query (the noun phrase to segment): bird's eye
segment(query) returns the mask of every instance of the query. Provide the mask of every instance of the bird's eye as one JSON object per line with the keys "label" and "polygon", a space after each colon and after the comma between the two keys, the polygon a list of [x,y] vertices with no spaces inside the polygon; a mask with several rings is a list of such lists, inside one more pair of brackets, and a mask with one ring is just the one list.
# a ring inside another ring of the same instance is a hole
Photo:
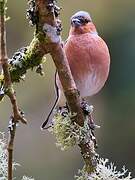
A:
{"label": "bird's eye", "polygon": [[82,24],[85,23],[84,19],[79,19]]}
{"label": "bird's eye", "polygon": [[85,17],[81,16],[77,16],[76,18],[76,16],[72,18],[71,21],[71,25],[74,26],[78,27],[82,25],[86,25],[88,22],[92,22],[90,21],[92,20]]}
{"label": "bird's eye", "polygon": [[78,18],[82,24],[88,24],[86,23],[90,22],[90,20],[80,16],[79,18],[78,16]]}
{"label": "bird's eye", "polygon": [[85,24],[86,23],[90,22],[90,20],[86,19],[84,19]]}

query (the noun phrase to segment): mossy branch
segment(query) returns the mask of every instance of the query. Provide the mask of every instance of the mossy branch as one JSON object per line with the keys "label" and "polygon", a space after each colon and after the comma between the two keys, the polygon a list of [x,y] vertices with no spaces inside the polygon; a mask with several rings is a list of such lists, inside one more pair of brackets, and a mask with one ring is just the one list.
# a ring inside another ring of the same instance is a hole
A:
{"label": "mossy branch", "polygon": [[[16,52],[15,53],[11,59],[8,59],[8,65],[9,71],[11,78],[12,83],[19,82],[21,81],[19,80],[24,80],[25,75],[29,69],[33,69],[33,68],[37,67],[45,61],[45,54],[47,54],[47,50],[44,48],[42,43],[43,39],[44,39],[43,34],[39,33],[35,34],[34,33],[34,37],[32,41],[28,47],[24,47],[20,49]],[[3,70],[0,76],[0,85],[1,83],[0,90],[0,101],[2,100],[4,96],[7,92],[7,90],[5,86],[3,86],[5,76]],[[42,74],[42,73],[43,72],[39,73]]]}
{"label": "mossy branch", "polygon": [[[72,123],[76,123],[81,127],[85,126],[84,125],[85,119],[81,106],[81,97],[80,97],[73,78],[71,72],[68,62],[67,58],[61,44],[60,30],[60,22],[61,22],[58,17],[60,8],[56,6],[56,1],[54,0],[35,0],[36,12],[38,15],[38,21],[36,25],[37,27],[37,32],[39,32],[44,33],[45,41],[44,45],[45,49],[47,49],[51,55],[55,65],[58,72],[59,78],[61,82],[66,99],[71,113],[76,114],[76,116],[72,119]],[[88,143],[84,140],[85,141],[82,141],[78,144],[81,150],[81,153],[86,165],[86,170],[89,174],[95,171],[97,164],[96,158],[96,154],[94,150],[94,142],[89,139]]]}
{"label": "mossy branch", "polygon": [[84,118],[82,110],[80,107],[80,98],[73,78],[71,72],[66,56],[62,47],[62,44],[60,34],[60,28],[61,26],[60,21],[58,18],[59,13],[59,9],[56,5],[56,2],[53,0],[35,0],[36,8],[36,9],[38,16],[37,31],[43,33],[44,33],[45,43],[43,43],[44,47],[48,50],[51,55],[55,65],[58,72],[59,77],[67,100],[67,102],[71,111],[72,112],[76,112],[77,114],[75,121],[82,126],[83,126],[84,122]]}
{"label": "mossy branch", "polygon": [[43,48],[41,43],[40,41],[41,35],[37,34],[38,35],[35,35],[32,41],[28,47],[27,48],[27,49],[22,58],[18,59],[15,63],[14,59],[12,62],[13,64],[10,65],[10,70],[11,78],[12,82],[19,82],[25,74],[26,74],[27,70],[32,69],[35,67],[36,67],[42,63],[43,62],[43,58],[46,53],[45,52],[44,48]]}
{"label": "mossy branch", "polygon": [[4,87],[6,90],[6,94],[10,99],[12,105],[13,115],[11,116],[9,130],[9,137],[7,151],[8,149],[8,180],[12,180],[13,176],[13,154],[14,140],[16,132],[16,125],[20,120],[22,123],[26,123],[26,121],[24,117],[22,115],[20,111],[18,106],[17,101],[12,84],[11,78],[9,70],[8,58],[7,55],[6,38],[5,19],[6,21],[6,5],[7,1],[5,0],[0,0],[0,61],[2,66],[4,78],[3,83],[2,83]]}

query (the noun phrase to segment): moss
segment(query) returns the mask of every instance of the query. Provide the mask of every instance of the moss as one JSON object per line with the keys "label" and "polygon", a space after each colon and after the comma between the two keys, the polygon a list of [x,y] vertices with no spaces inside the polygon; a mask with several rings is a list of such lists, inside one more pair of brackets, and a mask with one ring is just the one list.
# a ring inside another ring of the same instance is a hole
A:
{"label": "moss", "polygon": [[6,13],[7,9],[6,4],[7,6],[7,0],[0,0],[0,15],[3,16],[4,16],[5,21],[9,20],[10,18],[11,17],[6,17]]}
{"label": "moss", "polygon": [[0,0],[0,14],[1,16],[5,15],[5,11],[6,3],[8,1],[4,0]]}
{"label": "moss", "polygon": [[49,42],[46,37],[45,35],[46,34],[41,31],[40,31],[34,36],[40,41],[38,42],[44,43],[48,43]]}
{"label": "moss", "polygon": [[0,81],[3,81],[4,79],[4,75],[2,73],[0,76]]}
{"label": "moss", "polygon": [[10,69],[10,71],[12,82],[18,82],[22,79],[23,75],[25,75],[28,69],[32,69],[37,66],[41,64],[43,59],[44,54],[40,47],[40,42],[38,38],[36,37],[34,37],[34,38],[29,47],[28,47],[26,52],[23,58],[18,60],[13,64],[15,65],[11,65],[9,69]]}
{"label": "moss", "polygon": [[[40,65],[45,61],[44,51],[41,46],[42,41],[44,40],[43,35],[41,32],[40,34],[38,34],[34,35],[34,37],[32,41],[28,47],[22,48],[20,49],[16,52],[15,53],[11,59],[9,59],[9,70],[11,77],[12,82],[20,82],[20,80],[24,80],[25,76],[25,75],[27,72],[27,70],[32,69],[39,66]],[[6,93],[3,85],[4,83],[4,78],[3,71],[0,75],[0,101],[1,101]],[[37,72],[42,75],[43,75],[42,68],[39,73],[39,71],[35,71]]]}

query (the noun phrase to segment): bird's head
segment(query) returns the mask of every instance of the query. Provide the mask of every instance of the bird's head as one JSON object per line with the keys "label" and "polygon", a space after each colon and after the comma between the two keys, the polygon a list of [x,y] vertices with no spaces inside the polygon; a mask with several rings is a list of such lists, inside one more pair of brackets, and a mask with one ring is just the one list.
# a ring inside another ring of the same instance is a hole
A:
{"label": "bird's head", "polygon": [[96,32],[96,29],[92,21],[91,17],[89,13],[84,11],[80,11],[76,13],[71,17],[71,27],[70,34],[82,34],[90,32],[94,32],[92,33]]}

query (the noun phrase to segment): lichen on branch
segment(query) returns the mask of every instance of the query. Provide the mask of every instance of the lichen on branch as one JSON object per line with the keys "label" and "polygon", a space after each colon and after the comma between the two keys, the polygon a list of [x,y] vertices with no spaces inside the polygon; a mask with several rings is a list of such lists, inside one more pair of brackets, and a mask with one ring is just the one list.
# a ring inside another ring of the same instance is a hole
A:
{"label": "lichen on branch", "polygon": [[[12,83],[19,82],[21,81],[19,80],[24,80],[25,78],[25,76],[28,70],[31,69],[36,68],[36,72],[41,73],[39,74],[43,75],[42,69],[41,68],[39,72],[39,69],[44,61],[46,60],[45,56],[45,52],[44,48],[43,48],[41,43],[43,38],[41,34],[35,34],[33,39],[29,46],[28,47],[24,47],[20,49],[16,52],[14,54],[11,59],[8,59],[8,66],[11,78]],[[4,85],[4,77],[3,70],[2,73],[0,75],[0,101],[2,100],[4,96],[7,92],[7,90],[5,86]]]}
{"label": "lichen on branch", "polygon": [[87,172],[93,172],[96,166],[96,161],[98,160],[98,156],[95,151],[95,148],[97,145],[95,137],[93,131],[90,126],[89,118],[89,114],[92,113],[93,109],[93,107],[91,106],[89,106],[90,111],[89,112],[85,117],[84,125],[83,126],[79,126],[74,120],[75,119],[77,114],[69,112],[66,106],[65,107],[61,107],[55,111],[54,117],[52,123],[50,126],[49,131],[55,136],[57,143],[56,141],[56,146],[60,147],[62,151],[63,150],[67,150],[76,145],[79,145],[77,146],[81,147],[82,155],[85,162],[85,168]]}
{"label": "lichen on branch", "polygon": [[9,59],[9,68],[11,76],[12,83],[13,82],[20,82],[20,81],[27,72],[27,70],[32,69],[42,64],[45,59],[44,53],[40,46],[40,42],[36,35],[35,36],[34,38],[28,47],[21,48],[20,50],[13,55],[12,59]]}
{"label": "lichen on branch", "polygon": [[135,180],[135,178],[132,178],[131,174],[132,173],[128,171],[125,167],[124,165],[121,171],[118,171],[116,165],[115,167],[114,163],[110,163],[108,159],[99,158],[97,166],[95,172],[90,174],[86,171],[86,167],[85,166],[80,170],[78,170],[78,175],[75,175],[75,179],[78,180]]}
{"label": "lichen on branch", "polygon": [[[75,122],[78,127],[81,126],[83,128],[86,121],[81,105],[81,101],[82,101],[78,91],[69,66],[68,61],[63,48],[62,46],[61,37],[60,39],[61,24],[59,18],[59,12],[60,8],[57,7],[56,2],[55,0],[35,0],[35,7],[36,13],[38,16],[38,23],[36,24],[37,30],[37,32],[43,32],[46,40],[45,41],[44,46],[48,51],[51,55],[57,70],[66,99],[67,100],[68,108],[71,114],[76,114],[76,115],[73,119],[70,117],[66,119],[71,120],[71,124],[67,126],[73,130],[71,127]],[[96,155],[94,151],[95,147],[94,146],[94,142],[92,142],[90,137],[89,142],[83,141],[79,141],[81,142],[77,144],[80,148],[82,156],[87,167],[87,170],[89,173],[94,171],[96,167],[97,162],[96,159]]]}
{"label": "lichen on branch", "polygon": [[51,128],[50,126],[49,131],[53,133],[56,138],[57,142],[57,146],[60,146],[61,150],[66,150],[72,147],[81,143],[88,143],[95,140],[95,138],[89,125],[89,119],[87,116],[85,119],[84,126],[79,126],[75,121],[74,123],[74,118],[76,118],[76,113],[72,114],[70,114],[72,113],[67,111],[69,110],[65,107],[58,109],[55,113],[52,123]]}
{"label": "lichen on branch", "polygon": [[[45,60],[45,54],[49,53],[48,52],[47,49],[45,49],[44,43],[47,43],[47,41],[43,32],[36,30],[40,28],[36,28],[33,39],[29,46],[21,48],[15,52],[11,58],[9,59],[8,60],[8,67],[11,78],[11,82],[13,83],[16,82],[20,82],[20,80],[24,80],[25,75],[29,69],[31,69],[36,68],[36,72],[41,73],[39,74],[43,75],[42,68],[42,64]],[[0,101],[2,100],[7,91],[6,87],[4,85],[4,80],[5,82],[4,76],[4,72],[2,71],[0,75]],[[3,3],[5,2],[1,0],[1,5],[4,5],[4,7],[7,7]],[[27,9],[27,16],[29,15],[30,17],[30,10],[28,11]],[[34,4],[33,4],[29,6],[31,7],[29,8],[33,9]],[[5,15],[1,8],[1,13]],[[35,18],[37,18],[38,20],[38,18],[35,14]],[[31,1],[31,3],[33,2],[35,1]],[[37,22],[37,20],[34,21]]]}

